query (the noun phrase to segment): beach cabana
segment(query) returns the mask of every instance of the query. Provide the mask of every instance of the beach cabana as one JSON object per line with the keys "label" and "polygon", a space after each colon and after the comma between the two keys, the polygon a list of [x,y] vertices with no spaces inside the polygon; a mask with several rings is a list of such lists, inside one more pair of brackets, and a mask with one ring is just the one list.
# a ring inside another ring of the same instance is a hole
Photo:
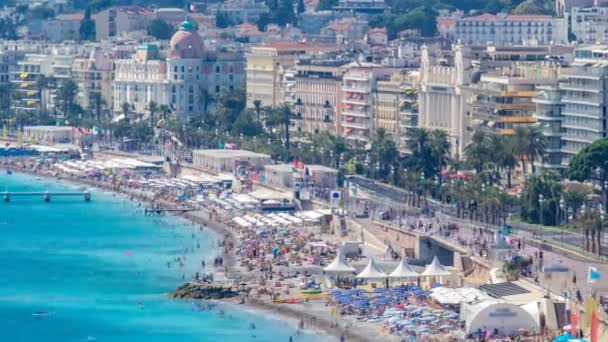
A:
{"label": "beach cabana", "polygon": [[387,276],[394,280],[402,280],[400,281],[417,278],[421,275],[413,269],[407,262],[407,258],[403,258],[392,272]]}
{"label": "beach cabana", "polygon": [[367,265],[356,277],[358,279],[367,280],[369,285],[370,283],[372,288],[375,288],[378,281],[383,282],[389,277],[378,267],[373,258],[370,259]]}
{"label": "beach cabana", "polygon": [[356,269],[351,266],[346,262],[345,258],[340,250],[338,250],[336,257],[330,264],[323,269],[323,273],[325,274],[326,282],[326,287],[331,288],[341,279],[348,278],[352,278]]}
{"label": "beach cabana", "polygon": [[432,284],[431,279],[437,279],[441,284],[441,277],[452,275],[439,261],[437,257],[435,256],[432,261],[420,275],[421,277],[425,277],[429,280],[429,284]]}
{"label": "beach cabana", "polygon": [[435,256],[432,261],[426,268],[423,273],[419,274],[422,276],[426,276],[430,277],[437,276],[446,276],[451,275],[451,272],[450,272],[442,265],[441,264],[436,256]]}

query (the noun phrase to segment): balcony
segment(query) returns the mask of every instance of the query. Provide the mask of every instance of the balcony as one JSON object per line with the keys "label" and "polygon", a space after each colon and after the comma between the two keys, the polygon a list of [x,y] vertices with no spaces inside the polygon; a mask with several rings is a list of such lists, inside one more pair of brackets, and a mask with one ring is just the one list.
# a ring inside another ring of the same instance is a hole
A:
{"label": "balcony", "polygon": [[500,117],[497,121],[501,123],[517,123],[532,124],[537,122],[537,118],[533,117],[521,116],[507,116],[503,117]]}
{"label": "balcony", "polygon": [[368,104],[366,100],[364,99],[358,99],[346,98],[341,101],[344,103],[345,103],[357,105],[364,106],[368,106]]}
{"label": "balcony", "polygon": [[361,87],[344,85],[342,88],[343,92],[349,93],[347,92],[358,93],[364,93],[366,94],[371,92],[371,89],[367,87]]}
{"label": "balcony", "polygon": [[368,130],[371,128],[369,124],[367,123],[355,122],[343,120],[342,122],[342,126],[346,128],[347,127],[348,127],[361,130]]}
{"label": "balcony", "polygon": [[365,118],[369,117],[369,114],[365,112],[356,111],[345,109],[342,110],[342,115],[345,116],[352,116]]}

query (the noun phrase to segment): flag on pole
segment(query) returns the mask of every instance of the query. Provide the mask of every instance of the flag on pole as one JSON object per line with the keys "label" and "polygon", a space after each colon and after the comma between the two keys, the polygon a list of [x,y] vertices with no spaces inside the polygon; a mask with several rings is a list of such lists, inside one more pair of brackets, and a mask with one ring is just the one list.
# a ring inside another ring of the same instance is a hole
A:
{"label": "flag on pole", "polygon": [[305,169],[305,164],[302,162],[296,159],[294,159],[294,167],[297,169]]}
{"label": "flag on pole", "polygon": [[599,322],[598,315],[597,311],[593,311],[591,317],[590,338],[590,342],[600,342],[599,337]]}
{"label": "flag on pole", "polygon": [[601,278],[601,274],[598,271],[596,267],[589,266],[588,269],[588,273],[587,282],[590,283],[594,283],[600,279]]}
{"label": "flag on pole", "polygon": [[571,310],[571,316],[570,321],[571,327],[570,331],[573,336],[578,336],[579,324],[579,312],[578,307],[575,302]]}

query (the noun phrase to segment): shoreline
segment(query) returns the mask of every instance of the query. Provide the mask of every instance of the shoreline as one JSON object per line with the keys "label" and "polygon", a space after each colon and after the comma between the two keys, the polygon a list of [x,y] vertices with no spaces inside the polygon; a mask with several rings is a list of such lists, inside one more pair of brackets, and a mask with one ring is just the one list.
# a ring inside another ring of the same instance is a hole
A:
{"label": "shoreline", "polygon": [[[292,307],[288,304],[276,304],[264,300],[247,297],[243,305],[251,309],[264,312],[284,319],[303,322],[305,330],[313,331],[315,336],[321,333],[339,339],[344,335],[345,341],[365,342],[372,341],[382,338],[388,340],[386,336],[382,336],[367,329],[363,332],[361,327],[354,326],[344,317],[340,317],[340,323],[331,317],[329,310],[323,314],[312,313],[306,308]],[[159,200],[152,198],[150,194],[144,191],[127,187],[119,188],[103,182],[97,182],[87,179],[75,177],[51,176],[44,173],[29,169],[21,169],[8,164],[7,168],[14,172],[56,181],[65,181],[75,185],[86,186],[124,196],[131,201],[136,200],[149,204],[154,202],[174,207],[175,203],[161,199]],[[199,211],[186,212],[180,215],[174,215],[178,219],[185,219],[197,224],[207,227],[223,238],[226,243],[236,244],[240,239],[224,224],[211,219],[209,210],[203,209]],[[235,256],[227,252],[225,248],[221,247],[221,256],[225,259],[226,275],[227,280],[234,280],[244,275],[236,267],[237,260]],[[238,307],[239,303],[229,300],[219,300],[221,302]],[[304,304],[295,304],[301,306]]]}

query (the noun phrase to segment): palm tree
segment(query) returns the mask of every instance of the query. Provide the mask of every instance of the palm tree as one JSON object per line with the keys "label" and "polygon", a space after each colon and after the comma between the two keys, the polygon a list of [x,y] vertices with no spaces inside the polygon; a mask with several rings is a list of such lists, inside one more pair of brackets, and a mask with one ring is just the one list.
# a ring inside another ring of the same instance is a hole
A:
{"label": "palm tree", "polygon": [[256,114],[257,118],[258,125],[261,125],[261,119],[260,115],[262,111],[262,104],[261,100],[257,99],[253,101],[254,110]]}
{"label": "palm tree", "polygon": [[436,164],[437,173],[439,182],[439,185],[441,185],[443,180],[441,171],[443,167],[447,166],[450,146],[448,139],[448,135],[446,131],[436,129],[431,132],[431,140],[429,146],[431,155]]}
{"label": "palm tree", "polygon": [[212,106],[215,102],[216,104],[216,99],[214,95],[210,92],[209,91],[207,87],[199,87],[199,107],[203,109],[203,114],[207,114],[210,106]]}
{"label": "palm tree", "polygon": [[487,146],[487,137],[485,133],[481,131],[476,131],[473,135],[471,139],[471,143],[464,149],[465,158],[475,169],[479,173],[482,171],[483,165],[489,154]]}
{"label": "palm tree", "polygon": [[130,119],[130,114],[133,107],[133,105],[127,102],[123,102],[121,105],[121,109],[122,113],[125,117],[125,119]]}
{"label": "palm tree", "polygon": [[162,128],[161,133],[162,153],[164,157],[164,155],[166,132],[166,128],[168,124],[168,120],[169,116],[172,112],[170,107],[169,106],[165,104],[161,104],[158,108],[158,110],[161,114],[162,119],[157,123],[157,127]]}
{"label": "palm tree", "polygon": [[573,183],[568,185],[564,191],[562,192],[562,196],[567,207],[572,209],[573,219],[576,219],[578,211],[582,206],[585,202],[586,197],[592,192],[584,186],[578,186]]}
{"label": "palm tree", "polygon": [[535,173],[536,169],[534,163],[537,157],[539,157],[545,154],[546,144],[546,139],[539,127],[531,126],[526,127],[517,127],[515,130],[515,135],[517,150],[522,162],[523,173],[526,173],[526,166],[525,162],[526,158],[530,162],[532,173]]}
{"label": "palm tree", "polygon": [[158,104],[154,101],[150,101],[148,105],[148,110],[150,114],[150,126],[154,128],[154,124],[155,114],[159,109]]}
{"label": "palm tree", "polygon": [[427,149],[427,145],[431,139],[431,133],[429,129],[423,128],[418,128],[414,129],[406,130],[406,134],[407,147],[410,152],[415,155],[422,154]]}
{"label": "palm tree", "polygon": [[284,129],[285,142],[285,146],[287,150],[289,156],[290,146],[290,138],[289,131],[291,120],[291,118],[293,115],[291,108],[288,104],[281,104],[278,109],[279,124],[282,124]]}
{"label": "palm tree", "polygon": [[506,136],[501,138],[502,147],[498,156],[499,159],[498,164],[502,167],[506,169],[507,177],[507,188],[510,189],[512,185],[512,170],[516,167],[517,163],[517,155],[516,144],[515,139],[511,136]]}

